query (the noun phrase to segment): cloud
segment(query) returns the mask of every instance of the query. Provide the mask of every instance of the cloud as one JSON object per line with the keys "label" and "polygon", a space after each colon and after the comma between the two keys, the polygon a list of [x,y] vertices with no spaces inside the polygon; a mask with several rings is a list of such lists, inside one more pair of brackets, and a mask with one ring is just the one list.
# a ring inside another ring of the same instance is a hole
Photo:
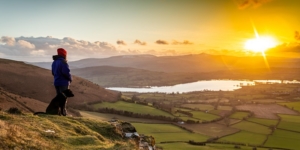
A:
{"label": "cloud", "polygon": [[168,42],[163,40],[158,40],[154,43],[164,45],[168,45]]}
{"label": "cloud", "polygon": [[140,40],[136,40],[135,39],[134,44],[145,45],[146,45],[146,42],[141,42]]}
{"label": "cloud", "polygon": [[23,48],[34,49],[35,47],[35,45],[23,40],[18,40],[17,45]]}
{"label": "cloud", "polygon": [[11,37],[6,36],[2,36],[4,37],[1,37],[0,42],[5,44],[9,46],[14,46],[15,42],[15,39]]}
{"label": "cloud", "polygon": [[284,57],[286,57],[299,58],[300,56],[300,44],[296,42],[291,42],[289,43],[284,43],[280,45],[279,45],[276,47],[269,49],[265,51],[266,56]]}
{"label": "cloud", "polygon": [[239,9],[243,9],[250,8],[250,7],[255,8],[259,7],[264,4],[269,2],[273,0],[236,0],[236,2],[238,6]]}
{"label": "cloud", "polygon": [[182,41],[184,42],[179,42],[175,40],[173,40],[172,44],[175,45],[192,45],[193,43],[187,40]]}
{"label": "cloud", "polygon": [[4,44],[2,45],[0,45],[0,49],[2,53],[2,54],[7,55],[30,55],[31,51],[34,51],[35,47],[35,45],[25,40],[18,40],[12,37],[4,36],[2,38],[1,36],[0,42]]}
{"label": "cloud", "polygon": [[295,35],[294,36],[295,40],[300,41],[300,33],[297,31],[295,31]]}
{"label": "cloud", "polygon": [[15,37],[2,36],[0,39],[0,47],[1,55],[7,58],[17,57],[23,60],[20,61],[36,61],[34,60],[25,60],[25,58],[29,58],[34,59],[33,57],[39,57],[40,61],[43,58],[48,61],[51,61],[52,55],[56,55],[57,53],[56,49],[60,47],[65,48],[68,52],[68,58],[79,58],[79,59],[91,57],[104,57],[116,55],[119,55],[119,52],[114,45],[106,42],[99,42],[101,41],[92,42],[81,40],[77,40],[70,37],[66,37],[62,39],[54,38],[50,36],[44,37],[22,37],[24,36],[13,38]]}
{"label": "cloud", "polygon": [[119,45],[126,45],[126,43],[122,40],[118,40],[116,43]]}

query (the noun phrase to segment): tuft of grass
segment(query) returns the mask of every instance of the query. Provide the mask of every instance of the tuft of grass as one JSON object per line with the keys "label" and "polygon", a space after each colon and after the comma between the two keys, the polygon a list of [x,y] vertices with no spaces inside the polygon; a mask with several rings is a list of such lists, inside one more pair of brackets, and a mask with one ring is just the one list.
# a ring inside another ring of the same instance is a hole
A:
{"label": "tuft of grass", "polygon": [[97,138],[98,137],[92,136],[69,136],[71,137],[67,137],[66,141],[71,145],[77,145],[75,146],[82,145],[93,145],[104,144],[100,142],[99,142]]}
{"label": "tuft of grass", "polygon": [[19,110],[19,109],[15,107],[12,107],[8,109],[7,112],[11,114],[18,114],[18,115],[22,114],[21,110]]}
{"label": "tuft of grass", "polygon": [[107,122],[75,117],[66,117],[51,115],[41,115],[37,116],[30,114],[16,115],[1,111],[0,114],[0,149],[34,149],[38,150],[41,149],[54,150],[61,149],[59,150],[78,149],[87,150],[100,149],[114,149],[120,147],[125,150],[135,149],[136,147],[133,141],[122,139],[120,134],[115,130],[115,127]]}

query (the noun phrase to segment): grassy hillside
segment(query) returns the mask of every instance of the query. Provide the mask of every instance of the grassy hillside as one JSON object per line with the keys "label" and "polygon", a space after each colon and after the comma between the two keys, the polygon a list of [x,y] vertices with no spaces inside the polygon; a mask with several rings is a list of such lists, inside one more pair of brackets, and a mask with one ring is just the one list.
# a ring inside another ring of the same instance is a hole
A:
{"label": "grassy hillside", "polygon": [[[3,90],[20,96],[29,98],[41,101],[47,103],[49,103],[52,99],[56,95],[53,83],[53,77],[50,71],[46,69],[41,68],[21,62],[3,59],[0,59],[0,86]],[[68,105],[72,106],[89,103],[103,101],[115,101],[118,97],[118,92],[109,91],[87,80],[83,79],[79,77],[73,76],[73,81],[71,84],[70,88],[76,96],[68,100]],[[38,105],[34,107],[39,107]]]}
{"label": "grassy hillside", "polygon": [[39,101],[31,98],[25,97],[8,92],[0,88],[0,110],[7,110],[12,107],[16,107],[25,112],[38,112],[42,111],[43,113],[48,105],[48,104],[44,102]]}
{"label": "grassy hillside", "polygon": [[149,114],[155,116],[164,116],[173,118],[174,116],[164,111],[157,109],[153,107],[143,105],[132,103],[130,103],[122,101],[117,101],[119,102],[112,103],[106,102],[100,103],[93,105],[94,109],[95,107],[97,111],[98,108],[112,108],[116,110],[121,110],[135,113],[144,114]]}
{"label": "grassy hillside", "polygon": [[49,115],[43,115],[35,116],[31,114],[10,114],[0,110],[0,149],[29,149],[66,150],[70,149],[74,150],[79,149],[87,149],[91,150],[96,149],[108,149],[112,150],[116,149],[125,150],[131,150],[135,148],[135,143],[121,138],[121,135],[115,127],[107,122],[98,121],[89,119],[81,118],[65,117]]}

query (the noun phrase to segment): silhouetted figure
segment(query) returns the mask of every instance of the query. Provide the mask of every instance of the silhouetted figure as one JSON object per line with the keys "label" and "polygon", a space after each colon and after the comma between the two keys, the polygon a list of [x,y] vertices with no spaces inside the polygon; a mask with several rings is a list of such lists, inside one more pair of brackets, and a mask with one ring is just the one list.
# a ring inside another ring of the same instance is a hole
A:
{"label": "silhouetted figure", "polygon": [[[67,52],[66,50],[62,48],[58,48],[57,51],[57,55],[54,55],[53,57],[52,70],[52,74],[54,77],[54,84],[56,91],[57,95],[66,90],[69,89],[69,86],[72,81],[72,75],[71,77],[69,66],[67,62]],[[67,112],[64,106],[64,112],[62,115],[67,115]],[[65,106],[67,102],[67,100],[66,100],[64,105]]]}

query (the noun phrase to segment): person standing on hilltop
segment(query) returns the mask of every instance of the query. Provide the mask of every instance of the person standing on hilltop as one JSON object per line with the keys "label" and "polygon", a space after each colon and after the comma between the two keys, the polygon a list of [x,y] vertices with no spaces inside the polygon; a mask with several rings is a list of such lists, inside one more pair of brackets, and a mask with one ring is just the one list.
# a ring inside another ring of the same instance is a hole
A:
{"label": "person standing on hilltop", "polygon": [[56,91],[57,95],[58,94],[65,90],[69,89],[69,86],[72,81],[72,75],[71,77],[69,66],[67,62],[67,52],[66,50],[62,48],[58,48],[57,51],[57,55],[54,55],[53,58],[52,69],[52,73],[54,77],[54,84]]}
{"label": "person standing on hilltop", "polygon": [[[54,84],[56,91],[57,96],[56,97],[61,93],[66,90],[69,89],[69,86],[72,81],[72,75],[71,77],[69,66],[67,62],[67,52],[66,50],[62,48],[58,48],[57,51],[57,55],[54,55],[53,57],[52,70],[52,74],[54,77]],[[66,105],[67,101],[66,98],[64,103],[61,107],[63,107],[61,111],[61,115],[66,116],[67,114]]]}

